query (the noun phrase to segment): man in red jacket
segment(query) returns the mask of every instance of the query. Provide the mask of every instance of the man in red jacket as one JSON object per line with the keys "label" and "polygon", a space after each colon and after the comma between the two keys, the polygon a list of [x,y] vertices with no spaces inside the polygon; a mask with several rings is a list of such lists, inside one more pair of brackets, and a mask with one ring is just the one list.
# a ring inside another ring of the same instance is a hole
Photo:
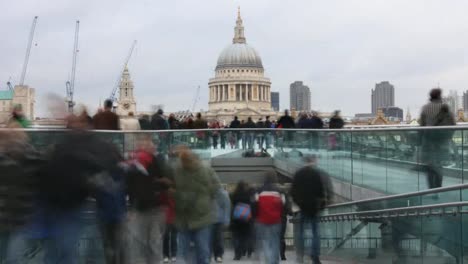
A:
{"label": "man in red jacket", "polygon": [[269,171],[265,176],[264,185],[255,193],[255,213],[256,211],[255,225],[257,244],[257,249],[263,253],[264,263],[277,264],[280,260],[280,242],[281,230],[282,216],[286,199],[285,195],[274,185],[277,183],[277,176],[275,171]]}

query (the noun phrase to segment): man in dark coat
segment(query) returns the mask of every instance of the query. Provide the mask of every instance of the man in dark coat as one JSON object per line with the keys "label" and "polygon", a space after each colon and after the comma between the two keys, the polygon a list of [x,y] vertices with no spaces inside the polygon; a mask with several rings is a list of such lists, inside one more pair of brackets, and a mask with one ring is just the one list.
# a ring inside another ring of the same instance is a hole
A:
{"label": "man in dark coat", "polygon": [[319,220],[319,213],[325,206],[331,202],[332,198],[332,187],[328,175],[316,167],[316,158],[312,156],[305,157],[306,165],[295,173],[291,189],[291,195],[294,202],[298,205],[301,210],[299,217],[299,222],[296,236],[298,244],[296,248],[298,255],[298,262],[302,263],[302,260],[304,252],[304,226],[310,224],[312,231],[312,248],[311,257],[314,264],[321,263],[319,259],[320,253]]}
{"label": "man in dark coat", "polygon": [[151,124],[149,115],[143,115],[142,117],[138,119],[140,126],[141,130],[151,130]]}
{"label": "man in dark coat", "polygon": [[113,104],[112,100],[108,99],[104,102],[104,111],[97,113],[93,118],[93,125],[94,129],[101,130],[120,130],[120,124],[119,117],[113,112],[112,111]]}
{"label": "man in dark coat", "polygon": [[169,129],[169,125],[163,114],[164,113],[162,109],[160,109],[152,116],[151,121],[151,129],[154,130],[165,130]]}
{"label": "man in dark coat", "polygon": [[289,115],[289,111],[287,110],[285,110],[283,116],[281,116],[277,123],[278,123],[277,127],[280,128],[295,128],[295,126],[294,119]]}
{"label": "man in dark coat", "polygon": [[337,111],[335,111],[333,116],[330,119],[329,124],[329,128],[332,129],[340,129],[344,127],[344,122],[342,118],[340,117],[340,113],[337,109]]}
{"label": "man in dark coat", "polygon": [[[233,121],[231,121],[229,128],[232,129],[239,129],[241,125],[240,121],[238,120],[238,116],[235,116]],[[232,131],[231,134],[232,132],[233,139],[235,143],[235,147],[236,149],[239,148],[240,134],[238,131]]]}

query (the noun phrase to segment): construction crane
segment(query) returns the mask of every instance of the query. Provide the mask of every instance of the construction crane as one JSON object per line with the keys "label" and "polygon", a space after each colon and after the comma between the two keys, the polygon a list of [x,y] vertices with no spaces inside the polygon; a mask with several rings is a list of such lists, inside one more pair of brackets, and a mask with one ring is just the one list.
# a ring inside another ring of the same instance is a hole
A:
{"label": "construction crane", "polygon": [[11,82],[11,77],[10,77],[7,83],[7,85],[10,91],[13,91],[14,90],[12,85]]}
{"label": "construction crane", "polygon": [[196,94],[194,99],[191,111],[193,113],[195,110],[196,104],[198,103],[200,90],[200,86],[199,85],[196,91]]}
{"label": "construction crane", "polygon": [[79,28],[79,20],[77,20],[76,23],[75,32],[74,43],[72,61],[72,68],[71,73],[70,80],[66,82],[66,102],[68,106],[68,109],[69,113],[73,113],[73,110],[75,103],[73,99],[75,82],[76,65],[77,59],[77,53],[79,52],[78,48]]}
{"label": "construction crane", "polygon": [[27,65],[28,65],[31,48],[34,36],[36,24],[37,22],[38,16],[35,16],[33,20],[29,36],[27,48],[21,76],[20,80],[19,85],[24,85],[25,75],[26,77]]}
{"label": "construction crane", "polygon": [[127,66],[137,42],[135,39],[134,41],[127,56],[125,60],[121,71],[117,79],[117,81],[113,89],[109,98],[113,103],[115,103],[117,98],[116,99],[116,94],[121,82],[122,75],[125,70],[125,69]]}

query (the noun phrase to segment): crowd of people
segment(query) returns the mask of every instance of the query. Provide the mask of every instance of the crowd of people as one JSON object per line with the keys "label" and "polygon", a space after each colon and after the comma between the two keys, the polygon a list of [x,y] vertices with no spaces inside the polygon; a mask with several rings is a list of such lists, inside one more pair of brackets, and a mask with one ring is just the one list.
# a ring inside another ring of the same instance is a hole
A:
{"label": "crowd of people", "polygon": [[[125,130],[212,129],[213,145],[215,149],[219,138],[223,146],[221,125],[217,122],[208,123],[199,113],[196,118],[179,121],[172,114],[166,119],[162,110],[158,110],[152,117],[121,119],[112,111],[112,101],[106,101],[104,109],[91,118],[84,108],[79,114],[68,117],[68,131],[48,151],[40,152],[32,146],[24,130],[12,129],[0,130],[0,168],[2,173],[0,202],[2,206],[0,221],[0,260],[4,263],[24,263],[37,257],[39,250],[45,263],[79,263],[77,243],[85,231],[84,212],[88,212],[91,204],[95,213],[90,217],[96,223],[106,263],[134,263],[137,259],[143,263],[206,263],[223,261],[226,230],[231,232],[235,260],[247,258],[273,263],[286,259],[284,238],[288,216],[294,216],[296,223],[294,242],[298,263],[302,263],[304,255],[308,255],[315,264],[320,263],[319,213],[332,199],[331,185],[327,174],[318,168],[316,156],[304,156],[304,167],[295,172],[290,189],[282,187],[274,170],[265,173],[263,185],[253,186],[241,180],[230,193],[221,183],[215,171],[186,146],[177,146],[169,157],[160,151],[151,134],[141,133],[135,135],[136,147],[124,156],[110,141],[98,136],[89,130]],[[440,187],[442,183],[441,161],[445,159],[445,147],[453,135],[451,130],[425,131],[422,137],[423,161],[430,188]],[[266,117],[255,122],[249,117],[246,122],[235,117],[228,128],[282,128],[319,129],[324,127],[324,123],[317,114],[301,114],[296,122],[287,112],[276,122]],[[455,125],[454,117],[447,105],[442,102],[440,88],[430,92],[430,102],[422,109],[421,126],[446,126]],[[271,145],[270,130],[245,130],[234,133],[236,146],[241,141],[244,148],[252,148],[255,139],[261,148]],[[30,126],[19,107],[15,107],[8,128],[22,128]],[[344,124],[337,111],[328,123],[329,128],[340,129]],[[312,237],[308,237],[306,230],[311,230]],[[299,208],[295,213],[292,204]],[[306,251],[307,244],[312,247]]]}
{"label": "crowd of people", "polygon": [[[267,263],[277,263],[282,259],[286,259],[284,238],[287,215],[291,215],[291,198],[302,210],[301,222],[313,221],[317,235],[317,214],[330,199],[325,173],[316,168],[313,163],[307,164],[307,172],[299,171],[290,191],[282,188],[275,171],[267,171],[262,186],[251,186],[241,180],[231,194],[222,186],[216,173],[186,146],[178,146],[171,157],[160,154],[150,134],[141,133],[136,136],[137,146],[125,159],[111,142],[87,130],[91,126],[103,129],[118,128],[118,121],[110,111],[105,110],[91,119],[76,117],[70,124],[70,130],[45,153],[38,152],[29,144],[27,134],[21,130],[0,130],[0,167],[2,171],[2,184],[6,191],[0,202],[4,205],[0,224],[2,228],[0,257],[6,263],[24,263],[41,255],[45,263],[78,263],[79,258],[76,246],[86,227],[83,217],[93,203],[95,213],[93,219],[99,232],[106,263],[162,263],[210,263],[212,259],[219,263],[223,261],[225,233],[231,231],[234,250],[234,261],[249,257],[253,260],[263,260]],[[314,250],[313,263],[319,263],[319,252]],[[312,195],[303,188],[316,188]],[[314,180],[307,179],[309,173]]]}

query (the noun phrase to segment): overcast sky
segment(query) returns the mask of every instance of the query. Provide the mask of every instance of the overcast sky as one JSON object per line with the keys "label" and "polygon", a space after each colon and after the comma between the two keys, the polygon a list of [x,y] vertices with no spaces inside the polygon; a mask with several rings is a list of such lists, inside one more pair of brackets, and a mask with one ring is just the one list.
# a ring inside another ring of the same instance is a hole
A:
{"label": "overcast sky", "polygon": [[370,91],[378,81],[388,80],[396,87],[396,105],[405,109],[409,107],[415,115],[426,100],[428,90],[438,84],[446,90],[457,90],[459,94],[468,89],[468,64],[467,60],[468,38],[468,0],[293,0],[289,1],[279,0],[131,0],[124,1],[110,0],[60,0],[48,1],[18,0],[12,1],[0,0],[0,30],[2,37],[0,44],[0,89],[4,89],[10,75],[15,84],[19,81],[31,22],[35,14],[39,16],[35,38],[25,83],[37,89],[37,110],[39,117],[47,114],[44,98],[50,91],[65,96],[65,83],[70,75],[75,21],[79,19],[81,23],[75,90],[75,99],[93,108],[110,95],[133,40],[139,40],[129,66],[134,83],[138,111],[150,110],[150,105],[163,104],[167,111],[190,109],[198,86],[202,86],[199,100],[196,109],[208,109],[208,78],[213,77],[218,55],[232,41],[237,9],[240,5],[247,40],[261,55],[267,76],[271,78],[273,91],[281,92],[281,108],[289,107],[289,83],[302,79],[311,89],[313,109],[324,111],[339,109],[349,115],[359,112],[370,112]]}

